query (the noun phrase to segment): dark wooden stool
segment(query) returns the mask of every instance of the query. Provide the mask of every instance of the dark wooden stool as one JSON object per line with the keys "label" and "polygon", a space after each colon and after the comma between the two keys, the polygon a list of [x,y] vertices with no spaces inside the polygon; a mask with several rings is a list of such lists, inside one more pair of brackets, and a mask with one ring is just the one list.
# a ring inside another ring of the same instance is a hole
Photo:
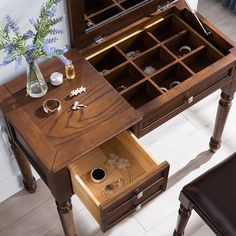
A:
{"label": "dark wooden stool", "polygon": [[173,235],[178,236],[184,235],[184,231],[192,211],[193,208],[199,215],[217,235],[230,236],[236,236],[236,186],[235,182],[236,178],[236,152],[222,162],[206,172],[199,177],[188,184],[181,191],[179,199],[181,203],[179,211],[179,214],[176,228]]}

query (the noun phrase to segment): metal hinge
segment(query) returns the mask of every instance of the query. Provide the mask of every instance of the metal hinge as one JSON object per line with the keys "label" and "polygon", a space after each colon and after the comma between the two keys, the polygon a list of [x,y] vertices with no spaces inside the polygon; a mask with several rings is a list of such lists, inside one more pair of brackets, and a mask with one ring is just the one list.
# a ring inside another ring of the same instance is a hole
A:
{"label": "metal hinge", "polygon": [[169,8],[174,4],[179,1],[177,0],[173,0],[175,1],[167,1],[166,3],[159,5],[158,4],[157,11],[161,11],[165,10]]}
{"label": "metal hinge", "polygon": [[97,44],[101,44],[101,43],[105,42],[105,38],[101,36],[99,38],[98,36],[95,40],[96,45]]}

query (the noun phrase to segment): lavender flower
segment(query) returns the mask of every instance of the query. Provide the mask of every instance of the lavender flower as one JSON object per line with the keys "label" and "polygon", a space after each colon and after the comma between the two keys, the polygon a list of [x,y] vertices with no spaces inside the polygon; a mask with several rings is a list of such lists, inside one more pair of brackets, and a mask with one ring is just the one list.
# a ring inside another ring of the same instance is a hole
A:
{"label": "lavender flower", "polygon": [[[2,29],[0,26],[0,50],[4,50],[6,54],[3,60],[1,66],[6,65],[14,61],[16,70],[18,70],[22,65],[22,56],[30,64],[36,60],[40,58],[51,58],[56,57],[60,59],[64,64],[68,64],[69,62],[63,54],[68,50],[66,47],[60,48],[55,47],[51,46],[59,39],[54,35],[58,35],[63,33],[63,30],[57,28],[53,28],[55,24],[57,24],[63,20],[63,17],[55,17],[56,11],[56,5],[62,0],[46,0],[40,11],[38,19],[33,18],[29,19],[30,24],[34,27],[33,30],[30,29],[23,33],[20,33],[20,29],[10,15],[5,16],[6,22],[5,26]],[[8,31],[12,31],[11,33]]]}
{"label": "lavender flower", "polygon": [[35,35],[32,30],[28,30],[23,36],[23,39],[26,40],[34,37]]}
{"label": "lavender flower", "polygon": [[19,29],[20,30],[16,23],[14,21],[11,16],[7,15],[6,14],[5,18],[9,27],[10,28],[11,28],[13,32],[18,33],[19,33]]}
{"label": "lavender flower", "polygon": [[37,25],[37,23],[35,19],[34,18],[30,18],[29,20],[30,24],[32,24],[35,28]]}
{"label": "lavender flower", "polygon": [[50,33],[53,35],[58,34],[62,34],[65,32],[63,30],[57,29],[52,29]]}
{"label": "lavender flower", "polygon": [[71,63],[70,60],[69,60],[63,55],[59,55],[57,56],[60,61],[66,66],[67,66]]}
{"label": "lavender flower", "polygon": [[18,71],[21,69],[22,65],[22,57],[20,56],[16,58],[15,61],[15,70]]}

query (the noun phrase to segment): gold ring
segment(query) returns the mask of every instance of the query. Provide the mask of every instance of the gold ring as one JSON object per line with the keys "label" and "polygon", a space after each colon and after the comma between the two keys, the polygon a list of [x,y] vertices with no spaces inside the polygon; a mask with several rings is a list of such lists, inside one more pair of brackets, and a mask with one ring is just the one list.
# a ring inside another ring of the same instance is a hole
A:
{"label": "gold ring", "polygon": [[59,111],[60,111],[61,107],[61,102],[57,99],[48,99],[44,101],[43,106],[43,110],[47,113],[49,114],[52,113]]}

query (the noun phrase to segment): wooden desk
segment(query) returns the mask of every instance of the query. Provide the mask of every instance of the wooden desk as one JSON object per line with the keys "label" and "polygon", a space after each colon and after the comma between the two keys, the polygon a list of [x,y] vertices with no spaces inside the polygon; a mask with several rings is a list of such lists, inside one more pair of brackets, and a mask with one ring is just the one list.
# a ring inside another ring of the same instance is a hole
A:
{"label": "wooden desk", "polygon": [[[140,113],[131,107],[115,90],[76,50],[71,50],[68,55],[75,65],[77,78],[72,81],[67,81],[61,86],[57,88],[49,86],[49,91],[43,98],[37,99],[33,99],[25,95],[25,87],[26,79],[24,75],[0,87],[0,107],[4,114],[8,125],[9,138],[23,177],[23,181],[26,189],[30,192],[36,191],[36,183],[32,175],[28,161],[31,163],[51,191],[56,201],[57,207],[65,234],[69,236],[75,235],[74,224],[72,213],[71,197],[73,194],[70,175],[67,167],[82,156],[127,129],[139,122],[141,118]],[[221,137],[236,87],[235,64],[235,58],[232,54],[223,58],[228,65],[226,68],[228,75],[221,80],[202,91],[196,102],[219,88],[222,89],[213,135],[210,142],[210,148],[213,153],[220,147]],[[76,112],[71,112],[71,107],[76,98],[68,99],[67,97],[70,91],[81,86],[87,87],[87,92],[79,96],[79,101],[88,106],[86,109]],[[58,98],[62,104],[62,110],[55,114],[49,116],[45,114],[42,108],[43,101],[49,98]],[[52,72],[59,71],[64,73],[64,66],[55,59],[41,65],[43,73],[47,80]],[[182,108],[169,116],[165,117],[165,121],[169,119],[181,111]],[[220,68],[211,68],[216,70],[215,77],[222,72]]]}

